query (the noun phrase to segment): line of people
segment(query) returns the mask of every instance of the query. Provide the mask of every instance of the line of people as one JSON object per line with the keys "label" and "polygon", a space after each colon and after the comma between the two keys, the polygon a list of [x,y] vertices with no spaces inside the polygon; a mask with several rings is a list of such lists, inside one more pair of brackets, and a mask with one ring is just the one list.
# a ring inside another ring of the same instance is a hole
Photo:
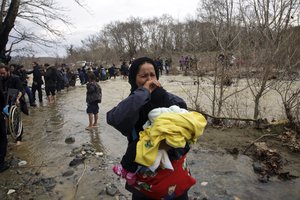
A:
{"label": "line of people", "polygon": [[196,57],[192,58],[192,56],[181,56],[180,60],[179,58],[179,63],[180,71],[186,71],[194,69],[197,69],[197,65],[198,59]]}
{"label": "line of people", "polygon": [[[25,70],[23,65],[15,64],[10,64],[7,70],[9,76],[16,76],[20,79],[22,86],[22,93],[27,94],[30,106],[35,107],[36,105],[36,93],[41,104],[43,101],[43,85],[44,85],[46,95],[49,102],[53,104],[55,97],[55,91],[59,91],[70,86],[75,86],[76,78],[76,74],[74,73],[64,64],[60,65],[60,69],[56,66],[51,66],[47,63],[42,66],[36,62],[32,62],[32,70]],[[30,89],[28,81],[30,73],[32,76],[32,83]]]}
{"label": "line of people", "polygon": [[[57,66],[50,66],[48,63],[42,66],[33,61],[31,70],[25,70],[23,65],[14,64],[6,65],[0,62],[0,108],[2,112],[0,114],[0,173],[9,168],[8,164],[5,160],[7,149],[7,136],[8,132],[7,125],[7,118],[9,114],[9,108],[13,105],[19,106],[23,114],[30,115],[25,96],[27,94],[30,106],[35,107],[37,106],[36,101],[36,92],[40,103],[40,105],[43,101],[43,85],[45,85],[44,89],[49,103],[54,103],[56,100],[56,92],[70,86],[75,86],[76,78],[76,74],[70,71],[65,65],[61,65],[61,69],[57,69]],[[16,139],[16,145],[21,144],[23,132],[23,127],[21,127],[21,134]],[[30,89],[29,85],[29,75],[32,74],[32,84]]]}

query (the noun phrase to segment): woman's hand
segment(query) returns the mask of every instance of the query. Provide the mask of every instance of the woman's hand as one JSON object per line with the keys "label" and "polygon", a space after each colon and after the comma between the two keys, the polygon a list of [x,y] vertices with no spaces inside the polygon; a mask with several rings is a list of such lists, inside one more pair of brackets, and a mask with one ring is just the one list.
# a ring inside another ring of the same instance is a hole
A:
{"label": "woman's hand", "polygon": [[155,79],[151,80],[146,81],[144,85],[142,86],[145,88],[149,90],[151,94],[157,87],[161,87],[161,85],[159,81]]}

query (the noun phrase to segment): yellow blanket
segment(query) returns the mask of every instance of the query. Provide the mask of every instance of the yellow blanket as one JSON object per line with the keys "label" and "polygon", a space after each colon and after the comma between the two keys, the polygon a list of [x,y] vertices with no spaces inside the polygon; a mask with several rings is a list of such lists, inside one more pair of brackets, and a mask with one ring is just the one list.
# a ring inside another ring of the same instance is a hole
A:
{"label": "yellow blanket", "polygon": [[203,115],[199,113],[195,112],[188,112],[186,113],[163,113],[158,116],[154,121],[152,125],[139,133],[140,137],[137,146],[135,162],[139,163],[145,166],[150,166],[154,163],[161,141],[165,140],[168,145],[174,148],[182,148],[186,146],[186,142],[196,143],[198,137],[202,135],[207,122]]}

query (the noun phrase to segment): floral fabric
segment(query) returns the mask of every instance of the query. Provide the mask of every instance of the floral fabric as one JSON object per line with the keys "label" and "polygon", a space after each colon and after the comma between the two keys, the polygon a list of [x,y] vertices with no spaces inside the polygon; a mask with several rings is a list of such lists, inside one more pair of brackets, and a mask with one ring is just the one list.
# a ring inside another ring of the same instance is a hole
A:
{"label": "floral fabric", "polygon": [[145,194],[148,197],[154,199],[172,199],[179,196],[183,194],[192,186],[197,182],[191,175],[187,167],[186,156],[187,155],[183,155],[179,160],[172,161],[172,166],[173,164],[174,171],[169,169],[159,169],[155,171],[157,172],[152,172],[149,170],[137,173],[136,182],[134,186],[138,190]]}

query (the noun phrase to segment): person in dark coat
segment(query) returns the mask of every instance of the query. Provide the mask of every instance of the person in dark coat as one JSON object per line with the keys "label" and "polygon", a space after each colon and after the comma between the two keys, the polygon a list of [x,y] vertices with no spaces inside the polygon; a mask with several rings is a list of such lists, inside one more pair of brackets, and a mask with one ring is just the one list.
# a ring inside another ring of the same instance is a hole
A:
{"label": "person in dark coat", "polygon": [[22,83],[22,85],[28,97],[30,105],[31,106],[35,107],[36,105],[35,101],[34,101],[31,89],[29,88],[27,78],[28,80],[28,75],[26,71],[26,70],[22,69],[25,67],[22,65],[15,65],[15,70],[14,68],[13,74],[14,74],[18,76],[19,76]]}
{"label": "person in dark coat", "polygon": [[[6,66],[0,65],[0,72],[2,87],[2,91],[4,92],[4,96],[6,101],[6,104],[20,106],[21,110],[24,114],[29,114],[28,108],[27,108],[24,96],[24,92],[25,93],[23,88],[22,83],[19,77],[11,73],[10,69]],[[17,145],[19,145],[22,140],[23,130],[23,126],[21,135],[17,138],[16,139]],[[10,90],[16,92],[12,95],[9,94]]]}
{"label": "person in dark coat", "polygon": [[[7,136],[5,118],[4,113],[2,112],[6,104],[5,98],[2,85],[2,81],[0,81],[0,110],[1,108],[0,117],[0,174],[9,168],[9,165],[6,161],[5,163],[5,158],[7,151]],[[0,65],[4,65],[2,64],[0,64]]]}
{"label": "person in dark coat", "polygon": [[36,90],[38,93],[39,102],[43,102],[43,100],[42,85],[44,84],[42,76],[43,76],[43,70],[41,66],[36,62],[33,62],[32,66],[33,66],[32,74],[33,74],[32,90],[33,100],[35,103],[36,99]]}
{"label": "person in dark coat", "polygon": [[59,73],[56,67],[52,66],[48,65],[50,64],[45,64],[46,70],[44,74],[45,86],[45,90],[47,98],[49,103],[55,103],[56,101],[56,93],[58,81],[58,73]]}
{"label": "person in dark coat", "polygon": [[116,72],[117,74],[115,64],[112,64],[112,65],[108,70],[110,78],[110,80],[113,76],[115,80],[116,78]]}
{"label": "person in dark coat", "polygon": [[[106,117],[107,123],[120,131],[122,135],[126,136],[129,145],[139,140],[139,132],[143,130],[143,125],[148,119],[148,112],[159,105],[154,104],[152,97],[152,93],[162,87],[159,81],[159,70],[152,59],[146,57],[142,57],[134,60],[129,70],[129,75],[128,79],[131,86],[131,91],[129,96],[108,112]],[[189,200],[187,192],[192,185],[195,184],[195,180],[188,175],[188,171],[179,167],[180,170],[169,171],[167,176],[165,170],[159,170],[152,174],[150,179],[149,174],[148,174],[142,170],[137,171],[136,183],[129,185],[127,181],[125,188],[132,193],[132,200],[167,199]],[[184,148],[174,148],[167,152],[171,161],[179,163],[183,167],[186,153],[190,150],[188,143]],[[167,95],[166,106],[171,105],[176,105],[182,108],[187,108],[185,101],[181,98],[168,92],[161,92]],[[171,179],[182,186],[180,192],[175,185],[168,185],[168,181]],[[147,177],[154,182],[151,183],[144,179],[142,181],[142,177]],[[166,184],[157,186],[162,182]],[[159,102],[158,104],[164,104],[163,102]],[[162,191],[160,186],[164,187]],[[162,100],[166,97],[158,99]],[[125,166],[126,163],[121,163]],[[154,191],[154,188],[159,189]]]}

